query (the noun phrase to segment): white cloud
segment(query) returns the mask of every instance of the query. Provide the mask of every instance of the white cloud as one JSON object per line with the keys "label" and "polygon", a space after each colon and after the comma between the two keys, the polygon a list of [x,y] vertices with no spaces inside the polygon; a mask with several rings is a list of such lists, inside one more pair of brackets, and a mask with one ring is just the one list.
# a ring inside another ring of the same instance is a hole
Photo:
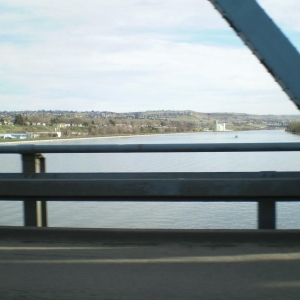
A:
{"label": "white cloud", "polygon": [[[170,1],[115,0],[107,1],[91,0],[57,1],[14,0],[13,4],[16,10],[16,17],[20,15],[20,11],[25,10],[26,14],[19,27],[14,23],[13,34],[26,33],[33,38],[31,43],[24,45],[10,43],[0,44],[0,77],[3,82],[8,81],[25,88],[26,92],[21,97],[18,92],[0,96],[1,110],[16,109],[61,109],[131,111],[151,109],[191,109],[201,111],[235,111],[257,113],[297,113],[296,109],[246,47],[212,42],[202,39],[202,34],[213,31],[216,36],[227,37],[232,35],[233,39],[238,39],[207,0],[186,0]],[[14,22],[14,13],[10,11],[7,24]],[[44,22],[33,30],[34,26],[42,18]],[[184,35],[189,36],[192,31],[191,41],[185,41]],[[10,2],[0,0],[0,4]],[[267,0],[259,0],[267,5]],[[280,5],[276,2],[279,10]]]}
{"label": "white cloud", "polygon": [[[208,1],[186,0],[145,1],[131,0],[109,0],[111,1],[97,0],[66,0],[39,1],[33,0],[14,0],[13,3],[6,1],[0,0],[0,3],[8,4],[19,9],[20,7],[24,10],[32,13],[32,20],[35,17],[56,20],[63,23],[66,27],[72,27],[78,25],[81,27],[85,25],[88,27],[94,25],[93,31],[121,28],[132,28],[136,29],[143,28],[148,28],[156,29],[175,27],[218,28],[224,26],[225,22],[220,19]],[[19,10],[15,13],[19,15]]]}

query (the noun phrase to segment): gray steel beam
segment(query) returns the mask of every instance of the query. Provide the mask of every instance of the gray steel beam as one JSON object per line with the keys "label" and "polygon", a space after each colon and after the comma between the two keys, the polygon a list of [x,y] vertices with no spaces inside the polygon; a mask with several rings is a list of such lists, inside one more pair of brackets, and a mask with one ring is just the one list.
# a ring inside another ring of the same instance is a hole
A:
{"label": "gray steel beam", "polygon": [[[31,195],[27,196],[24,194],[20,197],[25,198],[23,202],[24,208],[24,225],[26,226],[43,227],[47,227],[47,206],[46,201],[36,201],[37,198]],[[45,158],[40,154],[22,154],[22,161],[23,173],[25,177],[35,173],[41,173],[45,172]],[[33,189],[33,187],[28,186],[29,189]],[[5,183],[3,188],[6,189]],[[18,188],[17,184],[14,188]]]}
{"label": "gray steel beam", "polygon": [[[30,197],[26,197],[23,202],[24,210],[24,225],[27,226],[34,226],[34,227],[38,226],[38,221],[39,217],[38,210],[38,204],[35,198]],[[26,174],[34,173],[39,167],[39,165],[36,159],[36,155],[34,154],[25,154],[27,155],[22,155],[22,161],[23,173]],[[18,188],[17,184],[14,188]],[[5,184],[3,187],[6,189]],[[30,201],[27,200],[32,200]]]}
{"label": "gray steel beam", "polygon": [[267,176],[264,172],[258,173],[240,173],[227,173],[228,176],[217,173],[207,173],[204,175],[185,176],[177,177],[173,176],[167,177],[157,177],[150,175],[138,178],[138,173],[128,178],[114,177],[112,173],[108,178],[102,177],[87,178],[84,176],[80,177],[80,172],[75,176],[71,174],[29,174],[21,178],[13,178],[13,176],[5,178],[0,178],[0,198],[5,199],[19,199],[22,197],[29,197],[52,200],[59,199],[74,200],[93,199],[108,200],[117,198],[121,200],[131,198],[136,200],[149,201],[149,199],[165,199],[165,201],[182,201],[194,199],[196,201],[202,201],[201,198],[213,201],[219,200],[226,201],[237,201],[251,199],[251,201],[263,198],[277,200],[299,201],[300,195],[300,177],[298,172],[292,173],[289,176],[287,171],[282,177],[279,172],[269,173]]}
{"label": "gray steel beam", "polygon": [[147,153],[156,152],[160,153],[165,152],[254,152],[277,151],[300,151],[300,143],[225,143],[212,143],[210,144],[122,144],[88,145],[36,145],[32,144],[20,145],[4,145],[0,147],[0,153],[11,154],[24,154],[47,153]]}
{"label": "gray steel beam", "polygon": [[267,199],[260,199],[258,202],[258,229],[276,229],[276,203],[274,200],[270,199],[266,200]]}
{"label": "gray steel beam", "polygon": [[300,179],[300,172],[298,171],[281,172],[271,171],[262,171],[260,172],[133,172],[111,173],[112,172],[92,173],[31,173],[27,174],[19,173],[0,173],[0,182],[4,180],[22,180],[26,179],[47,180],[51,180],[55,179],[60,180],[70,180],[74,179],[81,180],[98,180],[102,179],[107,180],[115,180],[119,179],[130,180],[144,179],[148,180],[152,179],[185,180],[189,179],[194,180],[203,180],[212,179],[216,180],[239,179],[255,179],[259,180],[272,179],[276,180],[287,179],[297,180]]}
{"label": "gray steel beam", "polygon": [[[40,203],[41,222],[41,227],[48,227],[48,220],[47,205],[47,201],[43,200],[41,200]],[[46,173],[46,161],[45,157],[40,154],[39,153],[38,157],[40,164],[39,174],[40,173]]]}
{"label": "gray steel beam", "polygon": [[255,0],[209,0],[225,19],[238,35],[250,49],[282,88],[299,109],[300,105],[300,56],[297,50]]}

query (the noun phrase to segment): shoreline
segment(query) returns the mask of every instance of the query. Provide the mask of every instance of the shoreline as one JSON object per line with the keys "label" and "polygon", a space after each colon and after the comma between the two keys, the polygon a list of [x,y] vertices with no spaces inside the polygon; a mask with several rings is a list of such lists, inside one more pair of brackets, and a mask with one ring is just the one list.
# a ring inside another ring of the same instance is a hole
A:
{"label": "shoreline", "polygon": [[[188,134],[198,134],[213,133],[218,134],[223,133],[221,134],[228,133],[238,133],[254,131],[274,131],[272,130],[246,130],[242,131],[227,131],[221,132],[223,131],[217,132],[212,131],[192,132],[188,132],[168,133],[152,134],[138,135],[140,134],[134,135],[126,135],[108,136],[86,137],[64,138],[51,139],[39,140],[30,140],[28,141],[24,140],[10,141],[0,142],[0,146],[4,145],[21,144],[33,144],[46,142],[59,142],[84,140],[104,139],[123,138],[141,137],[158,136],[162,136],[160,135],[167,136],[173,135]],[[273,130],[276,131],[284,131],[286,130],[278,129]]]}
{"label": "shoreline", "polygon": [[[181,132],[183,133],[179,133],[153,134],[147,134],[141,135],[137,134],[135,135],[125,135],[107,136],[87,137],[64,138],[49,139],[39,140],[24,140],[0,142],[0,147],[1,145],[14,144],[33,143],[52,142],[60,142],[78,140],[88,140],[101,139],[120,138],[144,137],[155,136],[163,135],[166,136],[173,135],[186,134],[197,133],[195,132]],[[199,133],[205,133],[203,132],[196,132]]]}

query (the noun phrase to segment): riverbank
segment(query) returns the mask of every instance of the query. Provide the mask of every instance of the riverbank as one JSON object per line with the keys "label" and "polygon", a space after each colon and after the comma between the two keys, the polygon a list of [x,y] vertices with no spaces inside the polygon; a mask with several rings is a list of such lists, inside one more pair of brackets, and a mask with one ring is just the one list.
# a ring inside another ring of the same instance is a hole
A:
{"label": "riverbank", "polygon": [[[116,135],[106,136],[86,137],[82,137],[62,138],[56,138],[40,139],[20,140],[12,140],[0,141],[0,145],[13,144],[23,144],[27,143],[31,144],[33,143],[54,142],[63,142],[67,141],[86,140],[109,139],[120,138],[128,138],[139,137],[160,136],[168,136],[186,134],[195,133],[193,132],[185,132],[181,133],[165,133],[151,134],[147,134],[139,135],[141,134],[133,135]],[[208,133],[206,132],[198,132],[201,133]]]}
{"label": "riverbank", "polygon": [[[223,134],[230,133],[230,132],[235,134],[240,133],[252,131],[269,131],[271,130],[248,130],[228,131],[230,130],[222,132],[223,131],[217,132],[211,131],[191,132],[187,132],[165,133],[158,133],[144,134],[112,135],[90,136],[86,136],[78,137],[80,136],[73,137],[51,138],[52,137],[41,139],[30,139],[22,140],[18,139],[8,140],[0,140],[0,145],[15,144],[37,143],[52,142],[63,142],[67,141],[86,140],[106,139],[123,138],[141,137],[158,136],[170,136],[174,135],[193,134],[210,134],[208,133]],[[284,129],[275,129],[271,131],[285,131]]]}
{"label": "riverbank", "polygon": [[[43,139],[17,140],[0,140],[0,145],[3,144],[14,144],[42,142],[60,142],[78,140],[89,140],[102,139],[123,138],[141,137],[158,136],[167,136],[185,134],[195,134],[195,132],[178,132],[176,133],[163,133],[143,134],[139,134],[121,135],[117,135],[95,136],[72,137],[66,138],[51,138],[51,137]],[[202,132],[196,132],[200,134],[207,133],[212,133],[212,131],[204,131]],[[225,133],[223,132],[214,132],[217,133]],[[231,131],[224,131],[227,132],[233,132]]]}

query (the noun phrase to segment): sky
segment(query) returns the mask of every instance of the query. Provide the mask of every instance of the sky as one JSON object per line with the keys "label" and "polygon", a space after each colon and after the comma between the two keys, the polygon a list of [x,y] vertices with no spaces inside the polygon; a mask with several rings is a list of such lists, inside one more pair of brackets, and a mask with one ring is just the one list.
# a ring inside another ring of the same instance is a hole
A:
{"label": "sky", "polygon": [[[105,111],[124,112],[154,110],[192,110],[200,112],[237,112],[257,114],[299,114],[299,112],[278,85],[207,0],[35,0],[0,0],[0,111],[45,110]],[[300,49],[300,0],[257,0],[298,49]]]}

